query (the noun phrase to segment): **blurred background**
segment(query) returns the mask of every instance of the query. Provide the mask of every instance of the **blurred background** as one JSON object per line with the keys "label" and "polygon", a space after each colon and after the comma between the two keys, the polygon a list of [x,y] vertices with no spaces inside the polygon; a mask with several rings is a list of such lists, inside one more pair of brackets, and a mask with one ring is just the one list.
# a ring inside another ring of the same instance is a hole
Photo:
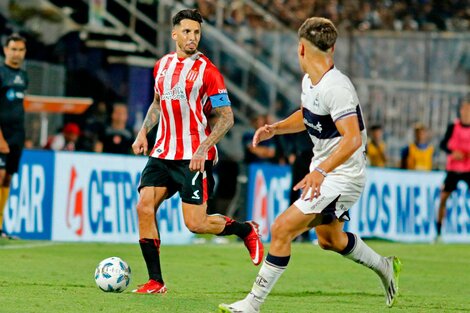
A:
{"label": "blurred background", "polygon": [[[30,76],[29,95],[88,98],[90,105],[83,112],[72,114],[44,111],[27,113],[27,146],[32,149],[44,149],[129,154],[131,144],[153,98],[152,70],[156,60],[175,48],[170,36],[172,15],[183,8],[198,8],[205,19],[200,49],[218,66],[225,78],[236,120],[235,126],[218,145],[220,155],[219,172],[219,182],[226,187],[218,190],[214,206],[216,211],[236,212],[246,200],[247,165],[251,163],[293,164],[302,151],[298,138],[281,137],[256,151],[249,146],[255,127],[284,118],[300,107],[300,84],[302,76],[297,59],[297,29],[308,16],[325,16],[336,24],[340,34],[335,51],[335,65],[350,77],[358,92],[367,125],[380,130],[376,138],[384,144],[385,161],[380,166],[392,168],[406,168],[406,152],[410,143],[419,141],[434,147],[432,170],[444,170],[446,156],[438,147],[448,124],[457,116],[459,101],[470,92],[470,5],[468,0],[380,0],[376,1],[358,0],[177,0],[0,0],[0,34],[3,38],[16,31],[28,39],[25,68]],[[299,140],[304,149],[308,138]],[[419,137],[416,130],[424,130]],[[70,101],[63,97],[65,105]]]}
{"label": "blurred background", "polygon": [[[382,126],[388,157],[387,166],[399,167],[401,149],[413,140],[413,124],[420,122],[429,129],[431,140],[436,146],[447,125],[456,116],[458,99],[469,91],[470,69],[470,6],[468,0],[348,1],[310,0],[234,0],[163,1],[149,0],[0,0],[0,30],[2,37],[17,31],[29,39],[26,68],[30,75],[29,94],[55,96],[90,97],[94,102],[83,115],[48,115],[48,136],[52,135],[68,122],[78,123],[84,136],[89,136],[90,127],[105,127],[90,124],[109,123],[114,102],[124,103],[128,109],[127,127],[133,132],[137,131],[153,95],[152,67],[157,59],[175,48],[170,36],[172,15],[178,10],[188,7],[198,8],[205,19],[201,49],[221,70],[226,80],[236,117],[236,125],[219,148],[233,160],[242,161],[244,157],[241,138],[251,127],[256,117],[264,115],[272,120],[284,117],[299,107],[300,73],[296,54],[297,42],[296,30],[305,18],[316,15],[330,18],[338,27],[340,35],[337,45],[335,62],[339,69],[350,76],[357,89],[368,125],[377,124]],[[39,113],[29,115],[28,137],[35,148],[45,146],[47,138],[41,138]],[[93,151],[95,138],[85,138],[80,150]],[[445,157],[437,152],[434,167],[443,169]]]}

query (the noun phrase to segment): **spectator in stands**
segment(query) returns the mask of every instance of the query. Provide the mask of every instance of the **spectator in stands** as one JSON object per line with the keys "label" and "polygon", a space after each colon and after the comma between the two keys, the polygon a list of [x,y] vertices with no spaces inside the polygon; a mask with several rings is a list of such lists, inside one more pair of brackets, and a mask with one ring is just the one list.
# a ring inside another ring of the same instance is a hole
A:
{"label": "spectator in stands", "polygon": [[25,117],[23,103],[25,91],[28,87],[28,74],[21,68],[25,58],[26,50],[26,39],[18,34],[13,34],[6,38],[3,50],[5,56],[4,61],[4,65],[0,67],[0,235],[4,236],[1,228],[3,220],[3,209],[8,198],[9,194],[9,188],[12,175],[18,171],[19,163],[25,140]]}
{"label": "spectator in stands", "polygon": [[108,118],[107,105],[104,101],[100,101],[96,103],[87,111],[85,121],[82,128],[82,133],[78,144],[79,146],[78,150],[83,151],[89,151],[102,152],[102,144],[99,140],[106,128],[108,123]]}
{"label": "spectator in stands", "polygon": [[420,170],[428,171],[433,169],[433,162],[434,148],[432,144],[430,144],[428,130],[423,124],[419,123],[414,126],[414,141],[402,150],[401,163],[401,169]]}
{"label": "spectator in stands", "polygon": [[134,135],[131,130],[127,127],[128,115],[128,109],[126,104],[122,103],[117,103],[113,105],[113,110],[111,116],[111,124],[105,129],[103,134],[95,147],[95,152],[99,152],[119,154],[130,154]]}
{"label": "spectator in stands", "polygon": [[[329,18],[338,24],[341,29],[366,31],[371,30],[391,30],[400,31],[404,30],[439,31],[451,30],[458,31],[465,31],[469,29],[470,25],[468,9],[468,0],[440,1],[390,1],[386,0],[372,1],[347,1],[336,0],[324,1],[302,0],[257,0],[256,3],[288,27],[295,30],[306,16],[321,16]],[[233,1],[232,3],[243,3],[238,7],[244,12],[237,12],[241,16],[246,16],[246,22],[253,28],[260,26],[270,30],[270,24],[259,11],[254,12],[252,6],[243,1]],[[197,0],[198,5],[204,17],[211,21],[215,21],[217,13],[217,1],[209,0]]]}
{"label": "spectator in stands", "polygon": [[273,140],[268,140],[261,143],[257,147],[253,147],[252,143],[252,139],[256,129],[268,124],[267,120],[267,115],[259,115],[252,119],[253,130],[247,132],[243,135],[242,140],[243,145],[244,149],[244,164],[259,163],[277,163],[276,155],[276,142]]}
{"label": "spectator in stands", "polygon": [[370,166],[379,167],[385,167],[387,162],[386,150],[386,146],[383,140],[383,131],[380,125],[377,124],[370,127],[370,136],[367,145],[367,154],[369,161]]}
{"label": "spectator in stands", "polygon": [[80,137],[80,129],[77,123],[68,123],[63,127],[61,132],[51,137],[48,141],[44,148],[44,149],[48,149],[58,151],[77,151],[77,143]]}
{"label": "spectator in stands", "polygon": [[447,153],[447,161],[446,168],[447,174],[443,184],[440,197],[440,201],[436,225],[437,235],[436,241],[440,239],[442,224],[446,215],[446,204],[447,200],[453,191],[457,189],[457,185],[459,181],[465,181],[470,190],[470,94],[462,101],[459,112],[460,114],[459,118],[449,125],[442,141],[439,147]]}

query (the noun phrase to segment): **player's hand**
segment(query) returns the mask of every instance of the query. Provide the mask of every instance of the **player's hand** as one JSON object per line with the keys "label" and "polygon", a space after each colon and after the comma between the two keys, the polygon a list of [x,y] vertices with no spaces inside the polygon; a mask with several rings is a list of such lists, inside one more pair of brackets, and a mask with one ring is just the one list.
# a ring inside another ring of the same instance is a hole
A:
{"label": "player's hand", "polygon": [[267,125],[267,124],[257,129],[254,135],[252,142],[253,147],[255,147],[261,142],[267,140],[271,138],[275,135],[274,127],[271,125]]}
{"label": "player's hand", "polygon": [[5,139],[0,139],[0,153],[6,154],[10,153],[9,145],[8,144]]}
{"label": "player's hand", "polygon": [[[298,183],[294,186],[293,190],[296,191],[302,188],[301,200],[313,201],[314,198],[318,198],[320,195],[320,187],[324,180],[324,176],[320,172],[316,171],[313,171],[308,174]],[[310,190],[310,197],[306,198],[309,193]]]}
{"label": "player's hand", "polygon": [[189,169],[192,171],[198,171],[202,173],[204,172],[205,163],[206,159],[206,151],[204,147],[203,146],[199,146],[195,153],[194,153],[189,165]]}
{"label": "player's hand", "polygon": [[143,132],[139,131],[135,140],[133,144],[132,145],[132,149],[134,153],[134,154],[138,155],[140,154],[147,155],[148,149],[148,142],[146,136]]}

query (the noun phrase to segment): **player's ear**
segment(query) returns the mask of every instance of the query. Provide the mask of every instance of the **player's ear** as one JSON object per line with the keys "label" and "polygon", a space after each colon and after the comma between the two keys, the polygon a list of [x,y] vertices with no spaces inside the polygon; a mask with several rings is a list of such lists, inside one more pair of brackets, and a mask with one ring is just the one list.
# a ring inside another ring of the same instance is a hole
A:
{"label": "player's ear", "polygon": [[172,39],[176,41],[177,37],[176,30],[174,27],[171,33],[171,35]]}
{"label": "player's ear", "polygon": [[299,43],[298,50],[298,52],[299,56],[303,57],[305,54],[305,46],[301,40]]}

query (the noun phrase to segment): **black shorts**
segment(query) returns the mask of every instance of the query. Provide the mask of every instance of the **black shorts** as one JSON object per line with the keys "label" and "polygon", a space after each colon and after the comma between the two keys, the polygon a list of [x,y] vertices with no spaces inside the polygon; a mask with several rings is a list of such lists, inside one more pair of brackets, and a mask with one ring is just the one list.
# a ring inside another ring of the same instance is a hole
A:
{"label": "black shorts", "polygon": [[144,187],[167,187],[168,191],[167,199],[179,191],[181,199],[184,203],[197,204],[203,204],[212,196],[214,185],[214,180],[212,171],[213,161],[205,161],[205,172],[203,173],[190,171],[189,166],[191,160],[167,160],[150,157],[143,171],[138,189],[139,190]]}
{"label": "black shorts", "polygon": [[470,172],[466,172],[462,173],[449,171],[444,181],[444,185],[443,190],[447,192],[452,192],[457,189],[457,186],[458,182],[462,180],[466,182],[467,185],[470,189]]}
{"label": "black shorts", "polygon": [[23,148],[17,145],[9,145],[10,151],[8,154],[1,154],[0,152],[0,169],[5,169],[7,173],[7,174],[11,175],[17,172],[19,167],[19,164]]}

